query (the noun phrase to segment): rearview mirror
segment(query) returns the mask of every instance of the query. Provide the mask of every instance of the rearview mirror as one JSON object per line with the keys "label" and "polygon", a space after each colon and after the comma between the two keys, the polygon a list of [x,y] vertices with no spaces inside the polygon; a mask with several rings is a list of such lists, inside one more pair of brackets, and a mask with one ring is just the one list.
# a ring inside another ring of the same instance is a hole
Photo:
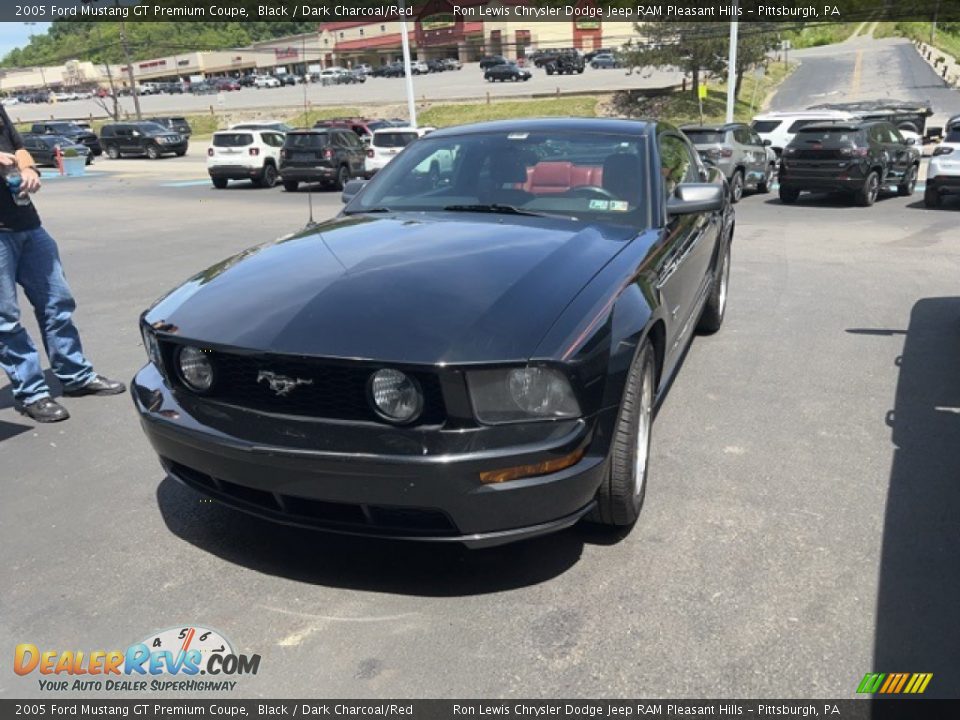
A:
{"label": "rearview mirror", "polygon": [[355,179],[346,183],[341,194],[341,199],[344,204],[348,203],[361,191],[368,181],[361,179]]}
{"label": "rearview mirror", "polygon": [[709,183],[686,183],[678,185],[672,196],[668,199],[667,206],[668,215],[680,215],[720,211],[724,205],[724,188],[720,185]]}

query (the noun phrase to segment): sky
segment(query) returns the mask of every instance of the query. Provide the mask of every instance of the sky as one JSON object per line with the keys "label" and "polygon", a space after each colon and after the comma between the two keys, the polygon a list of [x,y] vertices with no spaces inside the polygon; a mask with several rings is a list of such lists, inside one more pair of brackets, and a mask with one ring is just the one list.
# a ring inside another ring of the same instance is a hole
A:
{"label": "sky", "polygon": [[21,47],[29,43],[30,34],[41,34],[45,33],[50,24],[49,22],[38,22],[34,25],[29,26],[22,22],[0,22],[0,57],[4,56],[11,50],[17,47]]}

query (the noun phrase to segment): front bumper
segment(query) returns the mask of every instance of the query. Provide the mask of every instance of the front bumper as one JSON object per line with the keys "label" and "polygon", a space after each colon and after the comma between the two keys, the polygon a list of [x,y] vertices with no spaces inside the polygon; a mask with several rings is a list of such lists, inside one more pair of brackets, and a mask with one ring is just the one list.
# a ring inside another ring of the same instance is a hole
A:
{"label": "front bumper", "polygon": [[[148,364],[132,381],[132,394],[144,430],[169,476],[231,507],[281,523],[338,533],[435,542],[457,542],[473,547],[493,546],[560,530],[576,523],[593,508],[595,495],[607,468],[605,454],[592,455],[589,448],[598,419],[551,423],[516,431],[522,441],[503,446],[504,428],[479,430],[500,438],[493,448],[462,433],[451,434],[451,452],[435,454],[425,441],[416,447],[416,433],[377,426],[270,416],[230,406],[197,403],[172,391],[153,366]],[[559,458],[585,448],[588,452],[575,464],[559,472],[497,484],[481,484],[478,473]],[[333,448],[356,447],[357,438],[369,437],[369,452],[344,452]],[[441,431],[433,429],[431,443]]]}

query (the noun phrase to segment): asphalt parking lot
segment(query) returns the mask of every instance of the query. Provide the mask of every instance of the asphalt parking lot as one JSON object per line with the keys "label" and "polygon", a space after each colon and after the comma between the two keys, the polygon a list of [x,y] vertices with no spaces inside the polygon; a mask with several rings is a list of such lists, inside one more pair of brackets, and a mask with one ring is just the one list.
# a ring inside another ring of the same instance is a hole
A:
{"label": "asphalt parking lot", "polygon": [[[66,399],[73,418],[60,426],[35,426],[12,410],[9,389],[0,390],[0,519],[5,533],[5,562],[0,635],[49,647],[123,647],[160,628],[198,623],[224,631],[242,651],[262,654],[261,674],[241,681],[241,696],[829,696],[849,697],[865,671],[890,667],[933,670],[939,680],[927,693],[957,688],[955,534],[960,495],[957,484],[960,327],[956,202],[927,211],[919,198],[886,197],[870,209],[823,197],[784,207],[773,194],[748,197],[739,205],[730,301],[725,328],[716,336],[696,338],[655,422],[650,487],[641,522],[619,541],[585,527],[521,544],[482,552],[342,539],[273,526],[211,503],[165,478],[140,431],[129,397]],[[60,247],[80,307],[77,317],[88,352],[103,373],[129,379],[144,360],[136,318],[157,296],[203,267],[248,246],[300,228],[307,219],[307,194],[244,187],[222,191],[188,180],[201,166],[189,157],[138,170],[149,163],[133,160],[82,180],[49,180],[37,202]],[[36,681],[14,676],[7,665],[0,676],[0,692],[20,697],[40,695]],[[338,211],[337,193],[313,194],[318,219]]]}

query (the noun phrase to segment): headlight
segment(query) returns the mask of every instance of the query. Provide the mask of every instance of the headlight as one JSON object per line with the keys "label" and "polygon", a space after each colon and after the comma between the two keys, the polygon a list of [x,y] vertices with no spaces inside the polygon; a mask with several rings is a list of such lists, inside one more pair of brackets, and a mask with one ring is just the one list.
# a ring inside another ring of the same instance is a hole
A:
{"label": "headlight", "polygon": [[580,416],[580,407],[566,376],[558,370],[545,367],[531,366],[524,368],[476,371],[468,373],[468,381],[471,397],[478,420],[483,423],[493,424],[537,420],[575,418]]}
{"label": "headlight", "polygon": [[189,388],[199,393],[206,393],[212,388],[214,380],[214,371],[207,352],[192,346],[182,346],[177,353],[176,364],[180,377]]}
{"label": "headlight", "polygon": [[409,423],[416,419],[420,414],[423,408],[423,395],[417,381],[400,371],[393,369],[383,369],[376,372],[371,376],[369,388],[371,401],[376,412],[386,420],[399,423]]}
{"label": "headlight", "polygon": [[149,361],[153,364],[162,372],[163,368],[162,359],[158,340],[152,330],[146,327],[141,327],[145,351]]}

